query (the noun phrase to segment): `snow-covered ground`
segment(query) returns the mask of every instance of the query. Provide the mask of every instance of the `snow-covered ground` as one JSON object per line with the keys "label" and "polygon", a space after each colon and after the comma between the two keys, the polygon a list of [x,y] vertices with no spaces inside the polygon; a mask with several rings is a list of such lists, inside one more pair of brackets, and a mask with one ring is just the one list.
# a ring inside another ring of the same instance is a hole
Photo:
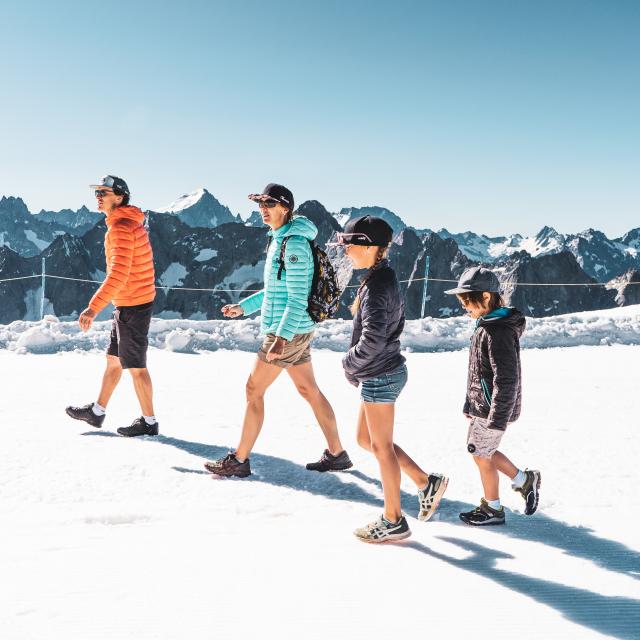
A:
{"label": "snow-covered ground", "polygon": [[[584,312],[540,318],[527,318],[527,330],[522,341],[523,348],[537,348],[617,344],[640,345],[640,305],[596,311]],[[149,339],[153,347],[178,352],[189,353],[227,349],[255,352],[260,344],[259,331],[259,318],[236,320],[193,320],[156,318],[152,321]],[[8,325],[0,325],[0,348],[23,353],[52,353],[62,351],[103,351],[108,346],[111,321],[95,322],[91,331],[85,334],[81,331],[76,321],[62,322],[52,316],[46,316],[42,322],[16,321]],[[473,328],[472,322],[465,316],[450,318],[412,320],[407,322],[402,338],[404,349],[416,352],[451,351],[467,348]],[[352,321],[332,320],[318,325],[314,339],[314,347],[340,351],[349,349]]]}
{"label": "snow-covered ground", "polygon": [[243,406],[244,381],[254,358],[249,352],[220,350],[196,355],[152,348],[149,357],[162,436],[134,440],[117,437],[114,430],[139,415],[128,375],[115,394],[103,430],[96,430],[65,417],[64,405],[94,401],[104,357],[88,350],[40,355],[0,349],[2,379],[0,468],[1,564],[0,639],[9,640],[252,638],[306,639],[435,638],[575,639],[640,637],[640,503],[638,461],[638,347],[617,345],[523,351],[524,403],[522,419],[508,430],[503,448],[518,465],[541,469],[543,478],[540,511],[530,518],[521,514],[521,498],[503,481],[503,501],[508,509],[506,526],[489,530],[470,529],[456,515],[478,502],[481,491],[475,467],[464,447],[466,422],[460,413],[466,373],[466,352],[408,353],[410,381],[397,406],[397,440],[428,470],[445,472],[452,478],[444,501],[433,522],[417,522],[414,488],[405,482],[404,506],[414,535],[406,542],[390,546],[362,545],[350,532],[381,513],[381,493],[372,456],[358,449],[353,436],[358,393],[342,379],[339,353],[320,349],[313,354],[318,381],[336,410],[343,438],[356,466],[351,472],[331,475],[306,472],[304,464],[320,455],[324,442],[309,410],[284,373],[267,396],[267,421],[252,458],[253,476],[244,480],[215,480],[203,471],[203,461],[222,455],[237,442]]}

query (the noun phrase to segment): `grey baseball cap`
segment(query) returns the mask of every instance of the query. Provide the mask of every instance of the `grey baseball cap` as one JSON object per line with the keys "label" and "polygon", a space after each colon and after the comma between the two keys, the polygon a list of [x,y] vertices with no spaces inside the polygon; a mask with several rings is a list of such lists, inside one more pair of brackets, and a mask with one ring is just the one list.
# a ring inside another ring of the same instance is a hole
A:
{"label": "grey baseball cap", "polygon": [[465,270],[458,281],[458,286],[453,289],[447,290],[443,293],[453,295],[474,292],[500,292],[500,283],[496,275],[489,269],[482,267],[473,267]]}

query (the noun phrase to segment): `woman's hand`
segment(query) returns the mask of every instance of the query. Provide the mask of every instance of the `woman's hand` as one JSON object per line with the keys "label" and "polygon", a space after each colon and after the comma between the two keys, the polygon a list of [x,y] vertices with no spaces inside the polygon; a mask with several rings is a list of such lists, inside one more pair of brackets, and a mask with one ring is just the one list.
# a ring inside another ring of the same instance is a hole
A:
{"label": "woman's hand", "polygon": [[266,354],[266,360],[269,362],[282,358],[285,346],[287,341],[283,337],[277,336],[275,340]]}
{"label": "woman's hand", "polygon": [[242,316],[244,312],[240,304],[229,304],[223,306],[221,310],[224,316],[228,318],[236,318]]}

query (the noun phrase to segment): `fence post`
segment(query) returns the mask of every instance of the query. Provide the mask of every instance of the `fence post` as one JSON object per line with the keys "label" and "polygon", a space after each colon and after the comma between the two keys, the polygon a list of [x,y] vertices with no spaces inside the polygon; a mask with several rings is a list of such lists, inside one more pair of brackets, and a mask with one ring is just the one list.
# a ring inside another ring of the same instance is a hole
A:
{"label": "fence post", "polygon": [[45,282],[46,278],[45,267],[45,259],[43,256],[42,259],[41,285],[42,290],[40,310],[41,320],[43,320],[44,316],[44,310],[45,288]]}
{"label": "fence post", "polygon": [[428,280],[430,261],[429,255],[425,255],[425,271],[423,293],[422,299],[421,314],[420,318],[423,318],[425,313],[426,300],[427,296]]}

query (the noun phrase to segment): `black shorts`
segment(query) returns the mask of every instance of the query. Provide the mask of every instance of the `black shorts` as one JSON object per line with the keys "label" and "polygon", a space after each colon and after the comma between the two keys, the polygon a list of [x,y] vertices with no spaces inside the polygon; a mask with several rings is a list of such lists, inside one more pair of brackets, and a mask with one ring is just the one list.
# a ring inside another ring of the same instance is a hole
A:
{"label": "black shorts", "polygon": [[108,355],[119,357],[122,368],[145,368],[148,345],[148,335],[153,307],[153,302],[141,305],[116,307],[113,313],[113,320],[109,346],[107,351]]}

